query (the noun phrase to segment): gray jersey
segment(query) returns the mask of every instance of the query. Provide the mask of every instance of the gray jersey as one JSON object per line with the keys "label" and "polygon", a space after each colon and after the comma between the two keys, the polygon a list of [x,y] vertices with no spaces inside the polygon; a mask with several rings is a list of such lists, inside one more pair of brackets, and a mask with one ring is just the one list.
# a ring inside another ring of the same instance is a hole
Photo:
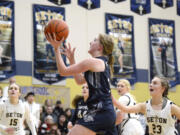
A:
{"label": "gray jersey", "polygon": [[172,117],[171,112],[171,108],[172,102],[170,100],[166,100],[168,101],[163,103],[165,105],[163,105],[164,107],[160,110],[156,110],[152,108],[151,104],[151,100],[150,100],[146,102],[146,118],[149,129],[149,135],[176,135],[177,131],[176,132],[175,125],[176,119]]}
{"label": "gray jersey", "polygon": [[18,104],[14,105],[9,102],[9,100],[4,101],[6,102],[1,102],[0,105],[0,130],[2,135],[6,134],[2,132],[4,132],[6,128],[14,128],[15,132],[15,134],[13,135],[25,135],[24,128],[24,120],[26,120],[28,124],[29,128],[30,128],[33,135],[36,135],[35,126],[32,120],[32,116],[30,114],[29,109],[20,99]]}

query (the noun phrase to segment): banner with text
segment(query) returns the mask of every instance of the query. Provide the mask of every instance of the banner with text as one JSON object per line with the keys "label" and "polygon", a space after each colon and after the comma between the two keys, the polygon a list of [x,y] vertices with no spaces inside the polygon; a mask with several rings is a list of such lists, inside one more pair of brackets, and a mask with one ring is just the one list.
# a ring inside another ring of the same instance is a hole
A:
{"label": "banner with text", "polygon": [[176,56],[175,37],[175,26],[174,21],[170,20],[152,19],[151,17],[149,20],[149,27],[150,55],[150,76],[151,80],[154,76],[162,76],[166,77],[169,81],[172,87],[176,85],[177,84],[179,79],[178,77],[177,62]]}
{"label": "banner with text", "polygon": [[0,81],[7,79],[10,77],[15,75],[16,73],[15,55],[14,37],[14,2],[10,1],[1,1],[0,4]]}
{"label": "banner with text", "polygon": [[116,86],[117,82],[122,78],[128,79],[131,83],[132,84],[136,82],[136,67],[135,60],[134,41],[134,33],[133,16],[129,16],[116,14],[112,14],[106,13],[105,17],[106,23],[106,33],[112,36],[114,40],[115,44],[114,48],[113,55],[115,59],[114,65],[114,76],[112,80],[112,85]]}
{"label": "banner with text", "polygon": [[[55,56],[53,48],[50,44],[46,39],[44,33],[44,28],[47,23],[52,19],[61,19],[65,20],[65,10],[64,8],[49,6],[37,5],[33,5],[33,12],[34,32],[34,62],[33,67],[34,65],[34,72],[33,70],[35,80],[34,78],[33,80],[33,84],[39,84],[39,80],[46,83],[50,84],[54,84],[59,82],[65,79],[65,78],[59,75],[56,64]],[[66,59],[64,56],[64,60],[66,64]]]}
{"label": "banner with text", "polygon": [[27,93],[31,92],[35,93],[35,99],[37,103],[44,105],[44,104],[47,99],[51,101],[54,105],[55,104],[57,100],[61,100],[63,107],[68,108],[66,107],[70,107],[70,90],[69,88],[61,87],[54,87],[56,86],[50,87],[32,87],[25,86],[21,87],[21,99],[24,100],[24,98],[27,94]]}

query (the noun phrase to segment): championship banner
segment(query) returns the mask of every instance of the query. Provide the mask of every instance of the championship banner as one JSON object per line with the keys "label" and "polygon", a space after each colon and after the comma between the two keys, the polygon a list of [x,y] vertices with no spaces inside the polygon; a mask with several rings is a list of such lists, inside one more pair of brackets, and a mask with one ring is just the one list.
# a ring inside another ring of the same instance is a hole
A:
{"label": "championship banner", "polygon": [[151,80],[154,76],[162,76],[166,77],[169,81],[171,85],[171,87],[175,86],[178,82],[179,78],[178,79],[177,61],[176,56],[175,37],[175,26],[174,21],[170,20],[150,19],[149,20],[149,29],[150,49],[150,76]]}
{"label": "championship banner", "polygon": [[4,80],[10,77],[15,75],[16,73],[15,55],[14,37],[14,2],[10,1],[1,1],[0,4],[0,81]]}
{"label": "championship banner", "polygon": [[131,0],[131,11],[132,11],[140,15],[142,15],[147,14],[151,12],[151,5],[150,0]]}
{"label": "championship banner", "polygon": [[[57,70],[55,56],[53,48],[50,44],[46,39],[44,33],[44,28],[47,23],[52,19],[61,19],[65,20],[65,10],[64,8],[49,6],[37,5],[33,5],[33,13],[34,33],[34,62],[33,67],[34,65],[34,72],[33,70],[34,75],[35,76],[33,77],[37,79],[36,81],[35,79],[33,79],[33,83],[35,84],[39,84],[39,82],[37,80],[40,80],[41,81],[49,84],[53,84],[59,82],[64,79],[66,78],[61,76],[60,76]],[[66,64],[66,59],[64,56],[64,60]]]}
{"label": "championship banner", "polygon": [[71,2],[71,0],[48,0],[48,1],[53,3],[57,5],[59,5],[70,4]]}
{"label": "championship banner", "polygon": [[89,10],[93,9],[100,8],[100,0],[78,0],[78,5],[83,7]]}
{"label": "championship banner", "polygon": [[64,108],[70,107],[70,90],[69,88],[61,87],[57,86],[59,87],[52,86],[54,87],[32,87],[25,86],[21,87],[21,99],[24,100],[24,99],[27,94],[27,93],[31,92],[35,93],[35,98],[36,102],[43,105],[47,99],[51,101],[55,105],[57,100],[61,100],[62,104]]}
{"label": "championship banner", "polygon": [[114,74],[111,82],[113,86],[117,86],[116,85],[119,80],[119,79],[124,78],[128,79],[131,83],[131,84],[135,83],[137,78],[136,75],[135,55],[134,50],[134,33],[133,16],[128,16],[122,15],[105,13],[106,27],[106,33],[112,36],[114,40],[115,44],[114,48],[113,55],[115,59],[114,66],[113,64],[114,70]]}
{"label": "championship banner", "polygon": [[109,0],[116,3],[124,1],[127,1],[125,0]]}
{"label": "championship banner", "polygon": [[163,8],[166,8],[174,6],[173,5],[173,0],[154,0],[154,3],[159,6]]}
{"label": "championship banner", "polygon": [[180,0],[177,0],[177,13],[180,17]]}

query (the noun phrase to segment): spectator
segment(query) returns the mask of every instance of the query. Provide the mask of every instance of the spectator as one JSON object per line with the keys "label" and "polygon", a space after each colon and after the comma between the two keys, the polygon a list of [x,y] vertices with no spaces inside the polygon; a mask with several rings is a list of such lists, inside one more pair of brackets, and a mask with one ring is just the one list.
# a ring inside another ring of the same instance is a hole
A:
{"label": "spectator", "polygon": [[62,114],[59,116],[58,127],[61,132],[61,135],[66,135],[68,132],[67,124],[66,120],[66,116],[63,114]]}
{"label": "spectator", "polygon": [[53,112],[53,107],[52,106],[48,106],[46,109],[46,110],[42,115],[42,119],[43,121],[45,117],[49,115],[51,115],[52,116],[55,123],[57,122],[57,117]]}
{"label": "spectator", "polygon": [[63,115],[64,111],[62,107],[62,104],[60,100],[57,100],[56,103],[56,105],[53,112],[58,118],[62,113]]}
{"label": "spectator", "polygon": [[59,129],[58,130],[58,125],[57,124],[53,124],[52,123],[51,128],[49,135],[61,135],[61,133]]}
{"label": "spectator", "polygon": [[28,101],[25,102],[29,108],[30,111],[33,117],[33,120],[35,124],[36,129],[38,129],[40,121],[40,105],[35,102],[35,94],[33,92],[29,92],[26,96],[26,100]]}
{"label": "spectator", "polygon": [[72,115],[71,108],[67,108],[65,111],[65,114],[67,122],[71,119]]}
{"label": "spectator", "polygon": [[41,125],[38,131],[38,135],[45,135],[49,134],[51,129],[51,125],[54,123],[53,118],[51,115],[47,115],[45,118],[45,122],[41,124]]}

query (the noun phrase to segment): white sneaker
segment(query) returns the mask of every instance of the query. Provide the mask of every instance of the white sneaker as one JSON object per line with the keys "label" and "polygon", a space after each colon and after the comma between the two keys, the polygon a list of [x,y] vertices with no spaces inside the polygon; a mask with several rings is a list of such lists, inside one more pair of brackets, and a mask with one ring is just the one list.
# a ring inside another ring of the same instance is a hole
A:
{"label": "white sneaker", "polygon": [[120,68],[119,73],[123,72],[123,70],[124,69]]}

